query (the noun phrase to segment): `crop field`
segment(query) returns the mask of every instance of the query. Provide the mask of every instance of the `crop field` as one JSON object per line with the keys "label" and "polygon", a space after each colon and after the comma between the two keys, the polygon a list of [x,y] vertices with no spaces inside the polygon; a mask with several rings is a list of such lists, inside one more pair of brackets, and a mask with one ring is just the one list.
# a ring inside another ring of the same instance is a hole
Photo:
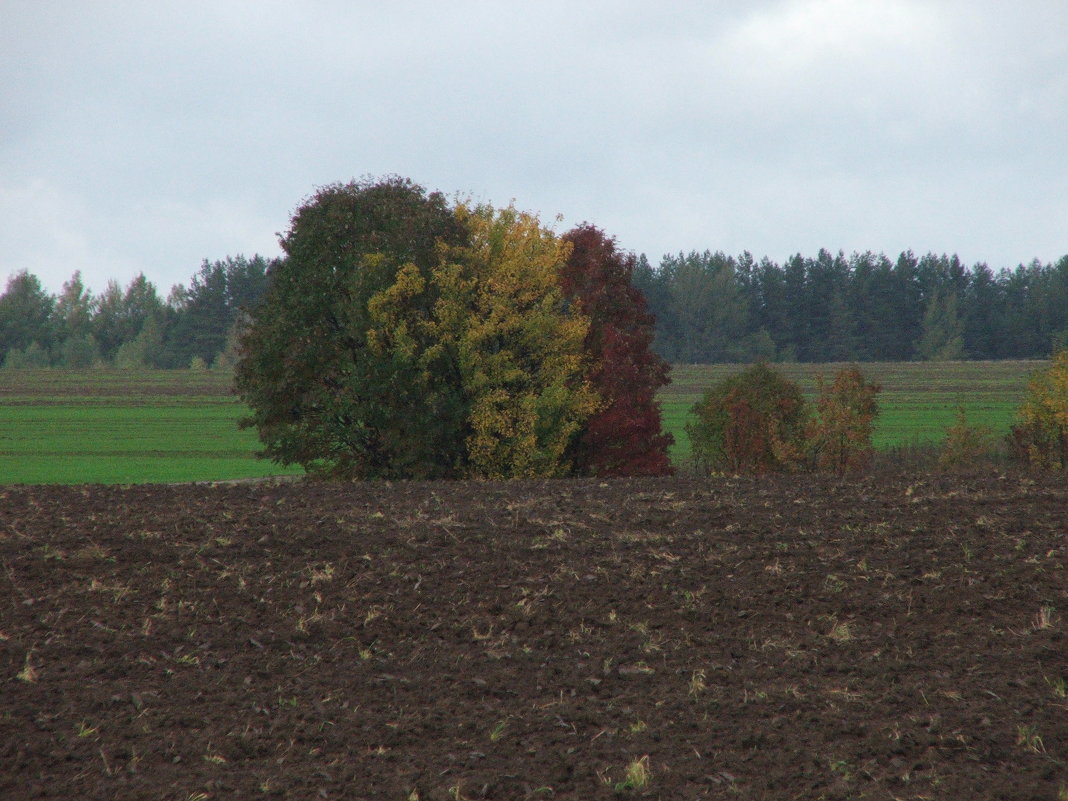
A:
{"label": "crop field", "polygon": [[[232,376],[226,372],[185,370],[132,372],[113,370],[0,370],[0,483],[132,483],[228,480],[300,473],[255,458],[258,444],[255,432],[236,428],[244,409],[230,391]],[[971,423],[989,426],[997,435],[1007,432],[1031,374],[1044,362],[1007,362],[862,364],[863,373],[883,386],[874,444],[878,448],[939,442],[962,404]],[[708,387],[745,367],[741,365],[695,366],[678,364],[673,370],[673,383],[660,394],[666,429],[676,436],[672,457],[683,468],[691,450],[684,428],[692,406]],[[830,379],[839,365],[786,365],[776,365],[812,398],[818,372]]]}
{"label": "crop field", "polygon": [[221,480],[293,473],[254,457],[258,444],[255,432],[238,430],[237,422],[245,410],[230,391],[231,375],[211,371],[17,370],[0,370],[0,483],[128,483]]}
{"label": "crop field", "polygon": [[[955,422],[958,408],[964,407],[969,424],[989,427],[996,436],[1007,434],[1014,420],[1016,408],[1024,397],[1030,375],[1048,365],[1040,361],[997,361],[993,362],[921,362],[871,363],[858,365],[866,378],[883,386],[878,399],[880,412],[873,438],[876,449],[940,443],[946,429]],[[744,369],[747,365],[674,365],[672,372],[672,383],[660,393],[665,428],[676,437],[672,456],[678,463],[689,457],[690,448],[685,429],[692,407],[709,387]],[[799,384],[810,402],[816,397],[816,376],[822,374],[829,383],[837,370],[849,365],[823,364],[775,364],[774,368]]]}
{"label": "crop field", "polygon": [[0,799],[54,801],[294,799],[413,801],[588,801],[1034,799],[1068,798],[1068,487],[1063,476],[1005,472],[983,476],[890,474],[844,479],[826,475],[521,482],[402,482],[0,487]]}

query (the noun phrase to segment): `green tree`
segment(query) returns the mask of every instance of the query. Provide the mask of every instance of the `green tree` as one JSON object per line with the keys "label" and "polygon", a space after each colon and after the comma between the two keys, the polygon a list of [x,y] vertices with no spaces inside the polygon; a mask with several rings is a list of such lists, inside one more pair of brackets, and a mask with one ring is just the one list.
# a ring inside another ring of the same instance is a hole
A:
{"label": "green tree", "polygon": [[95,339],[88,333],[66,337],[59,346],[55,361],[58,366],[69,368],[85,368],[97,365],[100,361],[100,353]]}
{"label": "green tree", "polygon": [[91,293],[84,287],[80,272],[76,271],[70,280],[64,283],[62,290],[56,300],[53,313],[54,319],[55,342],[54,361],[61,367],[82,368],[92,366],[100,359],[99,347],[92,333],[92,319],[95,307],[95,301]]}
{"label": "green tree", "polygon": [[213,262],[203,261],[200,269],[193,277],[188,288],[180,284],[172,292],[160,359],[168,366],[184,366],[197,357],[210,364],[226,349],[228,338],[240,314],[255,307],[263,296],[271,263],[257,254],[250,259],[240,255]]}
{"label": "green tree", "polygon": [[54,313],[57,324],[57,335],[61,340],[71,336],[83,336],[91,333],[92,318],[94,311],[94,300],[92,294],[84,286],[80,271],[76,271],[69,281],[65,282],[61,292],[55,300]]}
{"label": "green tree", "polygon": [[[36,343],[34,354],[41,350],[45,355],[45,364],[49,363],[47,355],[54,343],[54,298],[44,290],[37,277],[24,270],[12,276],[8,281],[5,292],[0,297],[0,358],[6,356],[9,351],[18,350],[25,354],[27,350]],[[33,359],[39,360],[36,354]]]}
{"label": "green tree", "polygon": [[954,293],[943,297],[936,292],[929,300],[923,317],[921,334],[915,350],[922,359],[933,361],[947,361],[964,359],[964,348],[963,339],[964,325],[959,315],[957,297]]}
{"label": "green tree", "polygon": [[454,363],[451,377],[428,369],[426,350],[436,344],[419,325],[384,336],[382,316],[389,312],[387,289],[405,295],[405,314],[428,321],[438,300],[431,285],[432,270],[439,264],[440,248],[466,246],[467,234],[440,193],[429,193],[407,179],[392,177],[326,186],[298,208],[281,243],[286,257],[271,269],[264,299],[251,313],[241,337],[235,377],[236,390],[253,412],[245,424],[257,427],[265,455],[283,464],[300,464],[313,473],[353,477],[432,477],[456,475],[462,466],[467,429],[467,408]]}
{"label": "green tree", "polygon": [[45,368],[51,365],[49,354],[38,342],[34,341],[24,349],[15,348],[8,351],[3,363],[3,367],[18,369]]}
{"label": "green tree", "polygon": [[[151,319],[158,329],[164,314],[164,306],[157,293],[156,287],[141,274],[137,274],[130,282],[124,291],[116,281],[109,281],[103,293],[95,299],[95,310],[92,323],[92,333],[100,349],[101,358],[108,362],[115,362],[120,347],[135,340]],[[144,355],[154,363],[158,355],[158,342],[156,348],[151,353],[143,351]]]}
{"label": "green tree", "polygon": [[162,335],[160,319],[156,314],[147,318],[135,338],[121,344],[115,354],[113,361],[114,366],[120,369],[133,370],[156,366],[159,362],[159,356],[162,346]]}

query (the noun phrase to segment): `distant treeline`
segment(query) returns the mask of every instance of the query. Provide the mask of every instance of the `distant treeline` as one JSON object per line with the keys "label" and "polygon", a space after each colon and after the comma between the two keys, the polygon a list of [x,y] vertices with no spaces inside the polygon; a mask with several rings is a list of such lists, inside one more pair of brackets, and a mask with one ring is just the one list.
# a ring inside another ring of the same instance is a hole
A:
{"label": "distant treeline", "polygon": [[111,280],[101,295],[93,295],[84,285],[77,271],[56,296],[46,292],[37,277],[23,271],[10,278],[0,301],[0,358],[4,367],[85,367],[98,366],[171,368],[197,366],[226,366],[234,357],[234,329],[242,310],[258,303],[267,285],[267,274],[273,262],[257,255],[250,259],[240,256],[210,263],[206,261],[187,287],[179,283],[163,301],[152,283],[140,274],[124,288]]}
{"label": "distant treeline", "polygon": [[[643,255],[638,260],[632,281],[645,295],[657,320],[654,349],[670,363],[752,362],[760,359],[804,362],[1046,358],[1057,349],[1068,347],[1068,255],[1051,265],[1038,262],[995,271],[982,262],[967,268],[957,256],[903,253],[893,262],[884,254],[856,253],[848,257],[822,250],[814,259],[796,255],[781,265],[765,258],[758,262],[748,252],[736,257],[710,251],[665,256],[655,269]],[[164,300],[142,274],[124,288],[111,281],[99,296],[89,292],[76,272],[57,296],[46,292],[36,277],[24,271],[10,278],[0,301],[0,363],[8,367],[86,367],[96,365],[167,368],[229,365],[234,357],[234,330],[243,309],[256,305],[265,289],[273,261],[256,255],[251,258],[240,256],[203,264],[188,286],[176,285]]]}
{"label": "distant treeline", "polygon": [[751,362],[762,359],[805,362],[1047,358],[1052,351],[1068,346],[1068,255],[1052,265],[1036,262],[996,272],[982,263],[967,268],[957,256],[927,254],[918,258],[909,250],[893,261],[881,254],[856,253],[848,257],[822,250],[814,259],[796,255],[780,265],[766,258],[758,262],[747,252],[739,257],[709,252],[664,257],[657,269],[641,256],[633,281],[645,294],[658,323],[654,350],[671,363]]}

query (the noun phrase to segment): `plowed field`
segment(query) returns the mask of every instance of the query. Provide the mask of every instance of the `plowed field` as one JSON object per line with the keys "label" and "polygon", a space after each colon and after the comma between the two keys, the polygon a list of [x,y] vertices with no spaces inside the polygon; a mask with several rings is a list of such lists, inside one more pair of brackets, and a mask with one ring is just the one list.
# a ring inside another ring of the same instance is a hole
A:
{"label": "plowed field", "polygon": [[1007,477],[686,479],[493,483],[291,484],[0,488],[0,798],[7,799],[589,799],[1064,799],[1068,794],[1068,486],[1063,477]]}

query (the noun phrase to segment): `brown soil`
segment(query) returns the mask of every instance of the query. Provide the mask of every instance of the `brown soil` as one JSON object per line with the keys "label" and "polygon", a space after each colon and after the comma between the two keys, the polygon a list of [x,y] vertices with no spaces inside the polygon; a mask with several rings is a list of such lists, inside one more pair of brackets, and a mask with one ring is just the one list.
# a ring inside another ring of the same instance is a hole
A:
{"label": "brown soil", "polygon": [[[812,476],[759,479],[441,483],[1,488],[0,500],[0,799],[626,799],[1064,799],[1068,793],[1068,491],[1064,478],[1013,476],[837,480]],[[644,787],[626,782],[631,762],[648,769]]]}

